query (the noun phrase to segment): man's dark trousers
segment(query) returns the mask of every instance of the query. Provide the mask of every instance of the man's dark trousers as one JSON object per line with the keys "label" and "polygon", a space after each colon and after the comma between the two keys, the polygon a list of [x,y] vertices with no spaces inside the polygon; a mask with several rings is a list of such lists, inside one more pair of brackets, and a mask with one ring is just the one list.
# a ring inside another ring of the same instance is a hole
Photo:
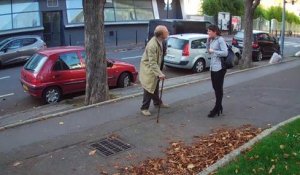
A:
{"label": "man's dark trousers", "polygon": [[142,110],[148,110],[150,106],[151,100],[152,99],[155,106],[157,106],[162,103],[161,102],[159,98],[159,82],[161,81],[158,81],[154,92],[153,94],[148,92],[148,91],[144,89],[143,99],[143,103],[141,109]]}

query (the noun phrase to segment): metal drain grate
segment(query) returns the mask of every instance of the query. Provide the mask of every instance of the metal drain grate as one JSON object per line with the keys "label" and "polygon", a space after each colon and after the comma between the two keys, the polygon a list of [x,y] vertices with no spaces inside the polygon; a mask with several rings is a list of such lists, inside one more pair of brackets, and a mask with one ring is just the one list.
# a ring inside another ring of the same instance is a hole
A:
{"label": "metal drain grate", "polygon": [[126,150],[128,150],[132,148],[131,144],[125,143],[119,139],[115,138],[105,138],[95,143],[93,143],[92,142],[91,147],[98,150],[96,151],[102,155],[107,156],[111,156]]}

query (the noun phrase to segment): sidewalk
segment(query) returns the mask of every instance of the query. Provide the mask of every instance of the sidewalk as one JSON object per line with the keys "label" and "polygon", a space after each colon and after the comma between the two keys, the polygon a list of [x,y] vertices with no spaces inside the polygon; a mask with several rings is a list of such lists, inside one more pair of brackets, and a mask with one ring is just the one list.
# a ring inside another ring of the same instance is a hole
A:
{"label": "sidewalk", "polygon": [[[63,101],[58,104],[54,105],[46,105],[25,111],[17,112],[12,114],[8,114],[0,117],[0,131],[9,128],[25,124],[43,120],[54,117],[59,116],[89,108],[93,107],[98,105],[90,106],[83,106],[84,97],[85,96],[79,96],[72,99],[68,99]],[[165,84],[165,89],[169,89],[184,85],[186,85],[197,82],[210,79],[210,71],[200,73],[166,79]],[[125,88],[110,89],[110,92],[114,97],[124,99],[133,97],[138,96],[142,94],[142,87],[138,84]],[[250,69],[255,69],[259,67],[269,65],[267,60],[259,62],[253,62],[254,67]],[[227,71],[227,75],[232,73],[241,72],[236,65],[236,67]],[[283,61],[290,61],[298,58],[294,57],[286,57]],[[115,99],[109,100],[114,101]],[[246,69],[242,71],[247,71]]]}
{"label": "sidewalk", "polygon": [[[227,74],[225,81],[224,108],[224,115],[214,118],[206,118],[207,114],[213,105],[214,99],[210,80],[203,80],[193,83],[167,89],[164,92],[163,100],[172,105],[171,109],[161,109],[160,123],[156,123],[156,109],[152,108],[153,117],[143,117],[139,112],[139,105],[142,100],[141,96],[106,104],[58,117],[6,130],[0,132],[0,168],[1,174],[53,174],[58,175],[75,174],[98,174],[102,168],[112,174],[116,166],[125,166],[142,161],[149,157],[158,157],[163,156],[163,151],[171,141],[181,140],[187,143],[191,142],[193,137],[209,133],[211,129],[221,127],[234,127],[246,124],[251,124],[257,127],[265,128],[269,124],[274,125],[300,113],[300,91],[300,59],[289,62],[283,63],[233,74]],[[118,136],[125,142],[131,145],[131,149],[109,157],[104,157],[97,153],[93,156],[89,155],[91,144],[107,136]],[[18,166],[13,166],[16,161],[20,161]]]}

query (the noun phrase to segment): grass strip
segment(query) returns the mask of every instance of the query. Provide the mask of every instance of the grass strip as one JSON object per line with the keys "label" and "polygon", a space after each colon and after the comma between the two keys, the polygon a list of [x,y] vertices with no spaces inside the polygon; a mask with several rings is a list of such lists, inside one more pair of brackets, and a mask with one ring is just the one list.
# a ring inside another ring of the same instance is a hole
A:
{"label": "grass strip", "polygon": [[220,175],[230,175],[234,174],[245,175],[257,174],[262,175],[266,174],[267,175],[273,174],[284,175],[300,175],[300,119],[298,119],[280,128],[256,144],[254,147],[237,157],[235,160],[224,167],[220,168],[215,174]]}

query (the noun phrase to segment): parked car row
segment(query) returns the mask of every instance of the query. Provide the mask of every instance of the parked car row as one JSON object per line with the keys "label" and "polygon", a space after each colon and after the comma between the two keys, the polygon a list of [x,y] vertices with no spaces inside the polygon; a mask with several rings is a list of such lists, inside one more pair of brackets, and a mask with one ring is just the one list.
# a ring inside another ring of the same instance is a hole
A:
{"label": "parked car row", "polygon": [[[23,62],[27,62],[24,66],[21,72],[21,76],[20,80],[24,90],[33,96],[41,98],[47,103],[55,103],[61,100],[62,96],[66,94],[77,92],[85,90],[86,82],[86,71],[85,66],[86,54],[83,47],[63,47],[47,48],[45,42],[38,36],[28,35],[9,38],[0,42],[0,66]],[[196,33],[186,33],[182,34],[170,35],[167,41],[166,55],[164,61],[165,66],[186,69],[191,69],[194,73],[202,72],[210,66],[210,56],[207,52],[206,45],[208,35]],[[137,78],[137,72],[134,65],[123,62],[107,59],[107,65],[108,85],[111,87],[126,87],[135,82]],[[274,52],[280,53],[280,48],[277,39],[262,31],[253,31],[252,45],[253,55],[253,60],[259,61],[267,57],[271,57]],[[243,49],[244,32],[240,31],[232,38],[232,48],[235,54],[235,65],[240,60]]]}
{"label": "parked car row", "polygon": [[[190,69],[194,72],[201,72],[210,66],[210,56],[207,52],[206,48],[206,44],[208,36],[205,34],[188,33],[182,34],[170,35],[167,41],[166,55],[164,58],[164,64],[168,67],[172,67],[186,69]],[[265,58],[270,58],[275,52],[280,54],[280,47],[277,39],[266,32],[254,30],[253,32],[252,45],[252,53],[253,61],[260,61]],[[240,31],[233,37],[232,42],[232,49],[235,55],[234,63],[237,65],[241,57],[244,45],[244,31]]]}
{"label": "parked car row", "polygon": [[[168,67],[173,67],[177,68],[190,69],[194,72],[198,73],[199,72],[203,72],[206,68],[210,67],[210,55],[207,51],[206,46],[208,35],[206,34],[194,34],[188,33],[190,34],[184,34],[170,35],[167,42],[167,50],[166,55],[164,58],[164,64]],[[239,49],[233,47],[233,50],[236,56],[236,60],[240,59],[241,53]]]}
{"label": "parked car row", "polygon": [[[68,46],[70,47],[65,47],[49,48],[38,51],[24,66],[21,72],[21,83],[25,91],[27,91],[31,96],[42,98],[47,103],[55,103],[62,99],[62,95],[77,92],[84,91],[86,86],[86,68],[85,70],[86,53],[83,47]],[[128,63],[107,59],[107,68],[108,86],[126,87],[129,86],[131,82],[135,82],[138,74],[134,66]]]}
{"label": "parked car row", "polygon": [[[27,35],[23,36],[18,36],[5,39],[0,42],[0,67],[2,66],[19,63],[27,62],[21,70],[21,78],[20,78],[23,89],[32,96],[42,98],[47,103],[55,103],[62,99],[63,95],[75,92],[84,91],[86,84],[86,72],[85,66],[86,54],[83,47],[63,47],[47,48],[45,43],[39,36],[33,35]],[[134,65],[123,62],[107,59],[107,69],[108,85],[111,87],[126,87],[137,80],[137,72]]]}

